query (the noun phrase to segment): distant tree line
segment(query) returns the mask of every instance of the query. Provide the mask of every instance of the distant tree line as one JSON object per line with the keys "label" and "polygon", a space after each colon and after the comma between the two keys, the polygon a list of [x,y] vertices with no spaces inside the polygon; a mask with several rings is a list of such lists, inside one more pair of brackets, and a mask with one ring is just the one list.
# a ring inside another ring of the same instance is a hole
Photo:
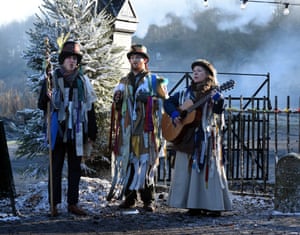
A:
{"label": "distant tree line", "polygon": [[26,32],[32,26],[33,20],[32,16],[25,21],[19,22],[14,22],[0,27],[0,42],[1,44],[0,51],[0,112],[2,117],[14,119],[17,111],[26,108],[31,108],[36,107],[36,100],[26,86],[26,79],[30,69],[26,65],[26,61],[22,58],[24,51],[28,45],[29,41],[29,38]]}
{"label": "distant tree line", "polygon": [[[279,8],[273,15],[273,19],[267,24],[260,25],[249,22],[246,26],[223,30],[219,28],[219,24],[224,21],[229,22],[235,19],[236,15],[229,15],[217,9],[210,9],[203,12],[196,12],[190,16],[193,25],[189,26],[182,19],[175,15],[169,13],[167,16],[169,23],[164,26],[150,25],[147,33],[144,38],[134,37],[133,41],[144,44],[148,46],[151,58],[151,67],[172,70],[187,70],[192,60],[200,57],[205,58],[213,62],[219,70],[228,71],[236,71],[240,66],[249,62],[255,52],[270,43],[280,39],[274,35],[282,34],[283,35],[296,35],[300,28],[300,24],[299,17],[296,12],[288,16],[284,16]],[[280,40],[277,45],[280,46]]]}
{"label": "distant tree line", "polygon": [[26,82],[26,75],[30,71],[26,65],[26,61],[22,57],[25,50],[29,43],[29,38],[26,33],[33,24],[33,17],[29,17],[26,21],[18,22],[13,22],[9,24],[0,27],[0,45],[1,43],[0,52],[0,79],[5,85],[6,89],[24,89],[24,85]]}

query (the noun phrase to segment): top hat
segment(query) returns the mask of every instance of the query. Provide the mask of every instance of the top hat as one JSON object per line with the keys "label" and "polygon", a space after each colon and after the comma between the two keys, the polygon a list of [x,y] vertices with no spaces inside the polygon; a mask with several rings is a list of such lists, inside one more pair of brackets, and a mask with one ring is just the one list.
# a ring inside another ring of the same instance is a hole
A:
{"label": "top hat", "polygon": [[76,55],[77,57],[77,62],[79,65],[82,59],[82,54],[80,50],[80,45],[76,42],[72,41],[68,41],[66,42],[65,42],[61,51],[59,55],[58,61],[59,59],[59,64],[63,64],[64,61],[66,57],[73,55]]}
{"label": "top hat", "polygon": [[130,56],[134,54],[139,54],[148,59],[149,62],[149,58],[150,59],[148,54],[147,53],[147,48],[144,46],[140,44],[135,44],[133,45],[132,45],[130,50],[127,54],[127,58],[130,59]]}

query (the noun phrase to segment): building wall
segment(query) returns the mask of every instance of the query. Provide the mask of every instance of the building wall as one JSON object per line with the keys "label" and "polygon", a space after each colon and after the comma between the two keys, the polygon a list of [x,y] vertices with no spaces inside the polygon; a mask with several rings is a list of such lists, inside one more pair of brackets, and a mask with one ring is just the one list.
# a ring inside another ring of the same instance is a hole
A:
{"label": "building wall", "polygon": [[120,10],[119,14],[116,18],[114,25],[114,29],[113,42],[116,46],[121,47],[123,48],[122,55],[122,67],[121,67],[124,74],[124,75],[127,74],[130,68],[130,64],[129,63],[126,55],[129,50],[132,43],[132,36],[135,32],[137,28],[138,20],[133,7],[130,1],[131,0],[125,0],[124,4]]}
{"label": "building wall", "polygon": [[117,46],[123,47],[122,54],[122,64],[121,68],[123,73],[126,74],[127,74],[130,68],[130,64],[129,63],[126,55],[130,48],[130,46],[132,42],[132,37],[128,33],[120,32],[115,32],[114,35],[114,44]]}

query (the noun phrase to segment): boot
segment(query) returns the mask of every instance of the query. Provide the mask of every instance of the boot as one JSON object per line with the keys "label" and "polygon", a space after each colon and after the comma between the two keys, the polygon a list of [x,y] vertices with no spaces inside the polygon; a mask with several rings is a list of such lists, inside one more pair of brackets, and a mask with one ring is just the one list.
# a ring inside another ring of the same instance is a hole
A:
{"label": "boot", "polygon": [[57,205],[53,206],[53,212],[50,207],[50,212],[51,216],[55,217],[59,215],[58,210],[56,206]]}
{"label": "boot", "polygon": [[127,209],[135,207],[135,201],[133,200],[129,200],[125,199],[119,206],[119,208],[123,209]]}
{"label": "boot", "polygon": [[144,202],[144,206],[143,207],[145,211],[150,212],[154,212],[155,211],[155,207],[153,203],[154,202]]}
{"label": "boot", "polygon": [[69,212],[76,215],[81,215],[83,216],[88,214],[84,211],[84,210],[80,208],[76,205],[68,205],[68,212]]}
{"label": "boot", "polygon": [[137,195],[135,190],[128,190],[126,193],[125,199],[119,206],[119,208],[123,209],[127,209],[135,207],[135,203],[137,199]]}

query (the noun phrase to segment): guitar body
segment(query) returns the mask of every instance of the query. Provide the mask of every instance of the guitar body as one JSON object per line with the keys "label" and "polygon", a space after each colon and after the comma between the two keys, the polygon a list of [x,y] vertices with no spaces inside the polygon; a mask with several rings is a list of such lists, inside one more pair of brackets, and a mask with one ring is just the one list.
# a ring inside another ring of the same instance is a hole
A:
{"label": "guitar body", "polygon": [[[172,122],[172,118],[166,113],[165,112],[162,116],[162,134],[163,136],[167,141],[175,143],[183,137],[185,133],[185,129],[188,125],[199,124],[199,121],[201,121],[201,113],[197,108],[201,106],[203,104],[210,99],[212,99],[210,92],[207,96],[203,97],[199,100],[194,103],[193,102],[192,100],[188,100],[184,102],[182,106],[180,106],[179,110],[180,112],[186,114],[182,118],[181,123],[176,126],[174,126]],[[220,91],[228,90],[232,88],[235,84],[234,80],[229,80],[221,85],[220,87],[214,87],[214,88],[219,90]]]}
{"label": "guitar body", "polygon": [[[162,134],[164,138],[168,141],[172,142],[176,142],[177,139],[180,138],[181,134],[184,133],[184,127],[194,122],[196,118],[197,114],[196,110],[192,110],[194,111],[189,112],[186,117],[182,119],[181,123],[176,125],[175,127],[173,123],[172,122],[172,118],[166,113],[165,112],[162,116]],[[191,100],[187,100],[179,107],[180,111],[185,110],[186,110],[193,105],[193,101]]]}

